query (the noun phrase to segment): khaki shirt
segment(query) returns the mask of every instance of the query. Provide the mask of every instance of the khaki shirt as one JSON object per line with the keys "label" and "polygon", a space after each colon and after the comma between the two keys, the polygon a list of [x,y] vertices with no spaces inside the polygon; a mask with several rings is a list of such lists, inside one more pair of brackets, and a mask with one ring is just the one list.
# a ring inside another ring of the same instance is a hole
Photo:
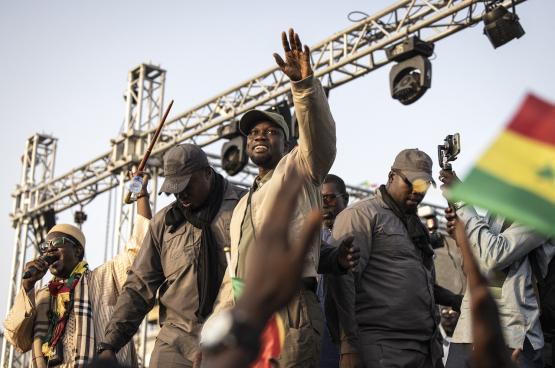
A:
{"label": "khaki shirt", "polygon": [[[197,336],[201,326],[195,313],[199,306],[197,279],[197,259],[199,254],[202,231],[187,223],[182,224],[175,232],[171,233],[165,223],[165,217],[171,206],[171,204],[157,213],[152,219],[141,250],[131,268],[111,321],[107,327],[104,342],[118,348],[124,346],[133,336],[147,313],[153,308],[158,291],[160,300],[159,321],[161,328],[158,338],[175,348],[187,359],[192,360],[198,348]],[[222,248],[230,246],[229,229],[233,210],[242,196],[246,193],[245,189],[235,187],[225,180],[225,190],[221,207],[211,224],[219,249],[219,272],[224,273],[227,266],[226,258]]]}
{"label": "khaki shirt", "polygon": [[[292,82],[292,89],[296,114],[299,126],[299,145],[281,159],[268,181],[252,194],[250,210],[254,227],[254,233],[258,234],[263,223],[268,220],[268,205],[275,200],[283,182],[285,174],[290,166],[295,164],[307,171],[310,180],[303,186],[292,221],[290,232],[290,240],[298,239],[301,232],[305,227],[305,221],[312,209],[322,209],[322,183],[334,162],[336,151],[336,140],[335,123],[330,111],[325,93],[318,79],[311,76],[300,81]],[[246,257],[244,249],[254,245],[247,245],[240,239],[242,224],[251,221],[245,217],[247,206],[247,195],[239,203],[234,211],[231,223],[231,264],[236,275],[238,268],[239,258]],[[234,298],[228,271],[226,273],[212,315],[205,324],[204,328],[208,329],[223,310],[231,308],[234,304]],[[321,235],[318,231],[311,242],[302,277],[318,277],[317,271],[320,252]]]}

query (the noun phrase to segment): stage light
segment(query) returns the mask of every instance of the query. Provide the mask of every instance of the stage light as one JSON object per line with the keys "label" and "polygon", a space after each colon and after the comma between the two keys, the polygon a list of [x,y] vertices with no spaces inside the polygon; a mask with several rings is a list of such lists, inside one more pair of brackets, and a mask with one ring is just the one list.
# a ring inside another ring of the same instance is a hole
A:
{"label": "stage light", "polygon": [[506,8],[501,5],[494,7],[489,7],[486,3],[486,12],[482,18],[485,24],[484,33],[488,38],[492,44],[494,48],[500,47],[515,38],[519,38],[523,36],[525,32],[519,22],[519,18],[516,14],[515,7],[513,1],[513,13],[509,12]]}
{"label": "stage light", "polygon": [[222,148],[221,165],[228,175],[233,176],[241,172],[248,162],[248,157],[246,153],[246,137],[241,135],[234,138],[225,143]]}
{"label": "stage light", "polygon": [[51,209],[40,213],[32,219],[32,226],[35,237],[35,245],[37,246],[42,243],[46,241],[47,235],[51,228],[55,226],[56,222],[55,211]]}
{"label": "stage light", "polygon": [[424,42],[416,37],[412,37],[401,42],[386,49],[387,60],[400,62],[392,68],[390,74],[390,88],[392,98],[399,100],[403,105],[408,105],[413,103],[423,96],[427,89],[431,87],[431,63],[427,58],[433,54],[434,47],[433,43]]}
{"label": "stage light", "polygon": [[225,126],[221,126],[218,130],[218,135],[222,138],[231,139],[222,146],[221,155],[221,167],[225,170],[228,175],[233,176],[241,172],[248,162],[248,157],[246,153],[246,137],[242,135],[238,128],[238,121],[233,121],[232,123]]}

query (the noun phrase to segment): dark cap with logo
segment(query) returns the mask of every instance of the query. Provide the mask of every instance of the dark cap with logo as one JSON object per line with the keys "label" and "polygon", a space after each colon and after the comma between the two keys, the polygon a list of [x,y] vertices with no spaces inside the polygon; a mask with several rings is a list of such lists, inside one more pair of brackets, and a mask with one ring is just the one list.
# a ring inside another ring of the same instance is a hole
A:
{"label": "dark cap with logo", "polygon": [[283,116],[279,114],[275,113],[258,110],[250,110],[242,116],[239,125],[239,130],[247,137],[253,124],[260,121],[269,121],[274,123],[278,125],[284,132],[286,141],[289,141],[289,129],[285,120]]}
{"label": "dark cap with logo", "polygon": [[405,174],[408,180],[412,183],[419,179],[427,183],[431,182],[435,189],[436,188],[436,184],[432,176],[432,171],[433,161],[426,153],[417,149],[405,149],[398,154],[392,167],[390,168],[393,170],[400,170]]}
{"label": "dark cap with logo", "polygon": [[191,144],[182,144],[174,147],[165,154],[164,161],[164,173],[165,179],[159,193],[160,195],[162,192],[176,194],[181,192],[186,188],[193,173],[205,167],[208,163],[207,157],[205,153],[199,146]]}

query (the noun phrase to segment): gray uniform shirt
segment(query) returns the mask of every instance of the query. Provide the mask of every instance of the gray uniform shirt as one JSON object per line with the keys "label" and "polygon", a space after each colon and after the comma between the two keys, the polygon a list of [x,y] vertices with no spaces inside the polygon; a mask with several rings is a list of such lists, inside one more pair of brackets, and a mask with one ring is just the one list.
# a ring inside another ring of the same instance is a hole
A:
{"label": "gray uniform shirt", "polygon": [[[507,346],[514,349],[523,349],[525,337],[529,339],[531,344],[535,350],[542,348],[544,344],[543,336],[539,319],[539,311],[531,280],[532,272],[528,257],[529,252],[537,248],[538,261],[544,278],[547,272],[548,264],[555,252],[555,246],[552,241],[519,223],[514,223],[503,232],[501,231],[505,218],[498,217],[489,225],[489,214],[485,219],[478,215],[472,206],[467,206],[457,210],[458,217],[466,226],[470,248],[477,260],[482,273],[490,279],[493,274],[502,270],[509,270],[500,290],[494,290],[492,294],[497,304],[502,329]],[[459,319],[451,343],[473,343],[469,303],[468,288],[461,306],[461,315]]]}
{"label": "gray uniform shirt", "polygon": [[[160,309],[159,321],[162,328],[157,338],[172,346],[186,358],[192,360],[198,348],[198,334],[201,326],[195,314],[199,305],[197,279],[198,258],[202,230],[194,227],[188,222],[184,224],[173,233],[169,233],[169,227],[165,225],[165,217],[171,205],[158,212],[152,219],[141,249],[129,273],[116,307],[106,331],[104,342],[118,349],[124,346],[135,334],[144,317],[154,306],[157,292],[159,289]],[[211,225],[219,248],[219,272],[224,273],[227,265],[223,248],[230,246],[229,229],[232,213],[240,198],[246,193],[245,189],[235,187],[225,180],[225,190],[221,207]]]}
{"label": "gray uniform shirt", "polygon": [[428,269],[423,265],[421,252],[414,245],[404,224],[388,207],[377,190],[375,196],[365,199],[350,206],[339,214],[334,225],[330,243],[335,246],[352,233],[355,237],[354,244],[360,247],[360,261],[358,267],[358,272],[339,277],[328,277],[326,288],[326,318],[332,335],[341,348],[341,354],[360,353],[360,349],[364,349],[364,345],[377,344],[399,349],[410,349],[432,354],[433,363],[443,355],[436,337],[438,333],[439,312],[434,299],[434,265]]}

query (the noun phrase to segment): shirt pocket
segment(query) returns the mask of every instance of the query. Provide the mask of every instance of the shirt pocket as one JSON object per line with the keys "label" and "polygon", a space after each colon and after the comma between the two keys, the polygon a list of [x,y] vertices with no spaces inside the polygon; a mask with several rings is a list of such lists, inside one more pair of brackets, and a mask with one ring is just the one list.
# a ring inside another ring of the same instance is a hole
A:
{"label": "shirt pocket", "polygon": [[183,231],[186,229],[180,229],[171,234],[167,233],[164,240],[163,267],[165,276],[170,280],[175,273],[184,267],[194,263],[195,257],[195,246],[193,233],[189,231]]}
{"label": "shirt pocket", "polygon": [[376,230],[376,234],[374,234],[372,244],[372,253],[386,253],[390,255],[394,255],[397,250],[399,244],[404,236],[403,230],[389,224],[385,224]]}

